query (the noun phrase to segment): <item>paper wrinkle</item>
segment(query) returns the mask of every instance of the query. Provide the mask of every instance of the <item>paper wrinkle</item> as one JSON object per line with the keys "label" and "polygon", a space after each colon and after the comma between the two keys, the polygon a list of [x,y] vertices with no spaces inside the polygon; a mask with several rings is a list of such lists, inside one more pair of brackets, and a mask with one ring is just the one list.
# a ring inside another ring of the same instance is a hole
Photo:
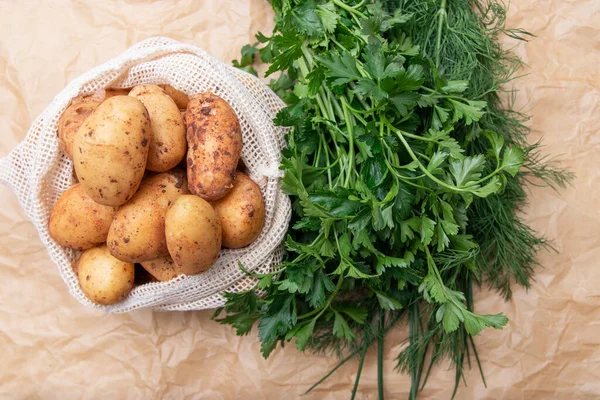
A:
{"label": "paper wrinkle", "polygon": [[[528,65],[527,76],[513,83],[518,90],[516,108],[531,115],[531,143],[542,138],[546,155],[559,157],[577,176],[570,187],[557,193],[548,188],[532,187],[525,218],[534,229],[551,239],[559,252],[540,252],[536,280],[529,291],[515,286],[513,299],[508,302],[485,288],[476,290],[476,311],[486,313],[504,312],[511,321],[502,331],[486,330],[475,338],[489,388],[485,388],[476,369],[466,372],[467,387],[460,386],[457,399],[598,399],[600,390],[600,2],[594,0],[546,1],[522,0],[511,4],[508,27],[521,27],[537,35],[530,42],[519,44],[515,49]],[[98,397],[126,399],[295,399],[337,364],[333,356],[300,354],[292,343],[274,351],[268,362],[262,359],[256,328],[245,337],[236,337],[233,329],[210,321],[211,312],[156,312],[141,310],[124,315],[109,315],[82,307],[70,296],[27,217],[8,188],[0,189],[0,348],[3,364],[0,370],[0,398],[93,399]],[[72,79],[123,52],[133,44],[151,36],[164,36],[202,48],[226,63],[238,57],[240,47],[253,41],[256,30],[270,35],[274,17],[266,0],[250,0],[154,2],[103,2],[58,0],[51,2],[0,2],[0,135],[0,157],[9,153],[23,137],[34,119]],[[393,369],[407,331],[403,324],[386,336],[384,372],[386,399],[406,399],[411,381]],[[348,399],[356,374],[357,361],[347,363],[304,400]],[[455,376],[445,363],[435,366],[419,399],[450,398]],[[377,399],[376,351],[370,350],[365,363],[357,399]]]}

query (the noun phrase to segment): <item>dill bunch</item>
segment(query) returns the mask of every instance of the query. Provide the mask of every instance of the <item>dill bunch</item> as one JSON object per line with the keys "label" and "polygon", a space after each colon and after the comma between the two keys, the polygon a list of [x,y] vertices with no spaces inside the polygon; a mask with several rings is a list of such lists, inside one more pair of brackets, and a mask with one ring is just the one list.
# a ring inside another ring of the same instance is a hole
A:
{"label": "dill bunch", "polygon": [[[414,15],[403,29],[429,58],[434,59],[441,75],[448,79],[463,79],[469,82],[468,96],[486,101],[488,111],[478,123],[481,130],[491,129],[501,134],[506,142],[514,144],[525,150],[523,167],[519,175],[508,177],[503,191],[496,196],[475,199],[468,211],[469,229],[479,246],[479,253],[476,258],[481,276],[468,273],[458,277],[467,293],[472,293],[472,280],[481,278],[508,299],[512,296],[511,285],[514,282],[526,288],[530,287],[533,274],[537,266],[536,253],[543,249],[551,249],[550,243],[530,228],[523,219],[523,210],[527,203],[527,184],[548,186],[556,190],[565,187],[572,178],[571,173],[558,167],[541,152],[541,143],[528,144],[527,139],[530,129],[526,125],[528,116],[513,109],[516,91],[509,86],[524,66],[520,58],[501,44],[501,37],[506,36],[522,42],[534,35],[522,29],[506,27],[507,6],[500,1],[456,0],[435,2],[414,0],[387,0],[385,5],[390,12],[402,11]],[[456,368],[455,394],[462,375],[465,359],[469,362],[469,349],[473,352],[484,380],[474,342],[462,332],[450,336],[436,331],[434,323],[422,330],[413,323],[410,329],[420,331],[415,340],[411,337],[409,348],[398,358],[398,367],[414,376],[413,381],[418,383],[427,347],[435,342],[432,363],[446,356],[450,357]],[[467,154],[478,154],[487,144],[476,139],[467,148]],[[470,131],[463,129],[462,135],[469,135]],[[411,398],[417,394],[412,390]],[[472,296],[469,301],[472,310]]]}
{"label": "dill bunch", "polygon": [[[487,112],[479,122],[481,130],[491,129],[501,134],[506,142],[514,144],[525,150],[523,169],[519,175],[507,178],[505,190],[497,196],[477,199],[469,210],[470,230],[480,247],[478,261],[484,279],[507,299],[511,297],[511,281],[529,289],[534,269],[538,264],[534,256],[539,250],[550,247],[549,241],[534,232],[523,220],[522,211],[527,202],[526,184],[550,186],[554,189],[564,188],[572,178],[572,174],[555,166],[552,160],[542,155],[540,143],[528,144],[527,139],[529,128],[525,125],[528,116],[513,109],[516,92],[509,86],[524,66],[522,60],[509,49],[504,48],[500,40],[503,35],[522,42],[533,35],[523,29],[506,27],[507,6],[501,1],[457,0],[436,2],[413,0],[387,0],[386,7],[391,11],[401,10],[414,15],[403,29],[420,48],[421,52],[434,59],[441,75],[448,79],[463,79],[469,82],[467,96],[487,101]],[[466,151],[476,154],[487,145],[480,140],[474,140]],[[462,131],[465,136],[470,132]]]}

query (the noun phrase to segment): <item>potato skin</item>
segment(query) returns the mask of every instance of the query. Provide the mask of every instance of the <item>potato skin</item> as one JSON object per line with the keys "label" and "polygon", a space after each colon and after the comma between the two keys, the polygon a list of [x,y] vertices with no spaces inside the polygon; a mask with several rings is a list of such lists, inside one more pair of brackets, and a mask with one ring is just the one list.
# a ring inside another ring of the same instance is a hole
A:
{"label": "potato skin", "polygon": [[114,217],[108,233],[107,244],[112,255],[120,260],[135,263],[153,260],[168,254],[165,235],[165,215],[168,208],[174,200],[182,194],[187,192],[185,181],[185,172],[177,170],[164,173],[157,174],[144,180],[135,194],[130,201],[119,208]]}
{"label": "potato skin", "polygon": [[156,85],[138,85],[129,92],[129,96],[136,98],[142,102],[148,111],[151,124],[151,138],[146,169],[156,172],[165,172],[175,167],[185,157],[187,146],[185,128],[184,122],[178,107],[173,99],[167,95],[163,89]]}
{"label": "potato skin", "polygon": [[83,123],[101,103],[105,99],[119,95],[128,95],[129,89],[99,89],[95,94],[84,96],[79,96],[73,99],[71,103],[63,113],[58,122],[58,138],[60,146],[69,159],[73,160],[73,144],[76,133]]}
{"label": "potato skin", "polygon": [[173,99],[179,109],[186,109],[189,102],[189,96],[186,94],[176,89],[169,85],[159,85],[166,93],[168,95]]}
{"label": "potato skin", "polygon": [[211,93],[201,93],[191,98],[186,112],[187,138],[188,143],[187,164],[188,179],[190,191],[208,201],[215,201],[223,197],[231,189],[242,147],[242,137],[239,121],[234,111],[226,101]]}
{"label": "potato skin", "polygon": [[245,247],[251,243],[260,235],[265,223],[265,207],[262,195],[257,184],[253,181],[244,173],[238,172],[233,184],[233,188],[221,199],[211,204],[219,216],[222,228],[222,246],[227,248],[234,249]]}
{"label": "potato skin", "polygon": [[84,251],[77,262],[77,273],[80,285],[84,293],[92,302],[103,305],[108,305],[120,302],[131,290],[134,284],[134,264],[121,261],[115,258],[110,254],[106,245],[101,245]]}
{"label": "potato skin", "polygon": [[159,281],[168,281],[174,278],[183,273],[181,272],[179,267],[173,260],[170,256],[165,256],[154,260],[141,263],[142,267],[151,275]]}
{"label": "potato skin", "polygon": [[207,271],[217,259],[221,246],[221,226],[218,216],[210,204],[201,198],[193,195],[183,195],[178,197],[168,209],[165,219],[165,230],[168,249],[171,256],[179,268],[180,272],[189,275],[194,275]]}
{"label": "potato skin", "polygon": [[73,160],[73,145],[75,137],[79,129],[84,122],[101,103],[88,97],[76,97],[62,114],[58,122],[58,138],[60,147],[69,159]]}
{"label": "potato skin", "polygon": [[98,203],[103,205],[116,206],[123,204],[129,200],[137,190],[144,175],[150,141],[150,122],[148,113],[141,101],[129,96],[114,96],[104,101],[85,121],[75,136],[74,149],[74,165],[77,176],[88,196]]}
{"label": "potato skin", "polygon": [[54,205],[48,224],[49,234],[59,245],[78,250],[84,250],[106,241],[110,225],[116,212],[116,207],[100,205],[87,196],[81,184],[76,184],[63,193]]}

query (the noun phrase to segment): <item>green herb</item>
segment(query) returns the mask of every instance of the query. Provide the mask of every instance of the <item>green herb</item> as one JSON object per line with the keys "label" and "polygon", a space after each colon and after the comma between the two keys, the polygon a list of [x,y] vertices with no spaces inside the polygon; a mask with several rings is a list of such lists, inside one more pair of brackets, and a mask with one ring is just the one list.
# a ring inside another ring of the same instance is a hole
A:
{"label": "green herb", "polygon": [[[465,0],[357,1],[272,0],[277,22],[271,38],[259,33],[255,46],[245,46],[237,66],[250,70],[256,54],[270,65],[267,74],[281,73],[270,87],[290,105],[277,114],[277,124],[290,128],[281,168],[285,171],[281,186],[293,201],[293,219],[286,243],[287,259],[270,275],[249,274],[258,279],[257,290],[226,295],[225,316],[217,321],[233,325],[239,334],[246,334],[256,321],[265,358],[281,343],[295,341],[297,349],[336,353],[344,363],[355,356],[360,359],[352,397],[356,394],[367,348],[377,340],[379,398],[383,398],[383,337],[387,331],[406,316],[409,324],[408,346],[398,357],[398,368],[411,374],[411,398],[415,397],[436,361],[449,356],[456,368],[456,388],[463,378],[465,358],[469,367],[471,351],[480,365],[472,337],[487,327],[501,329],[507,322],[506,316],[474,313],[471,282],[485,280],[509,297],[511,279],[527,287],[536,262],[533,254],[547,243],[532,232],[517,215],[527,199],[524,184],[535,177],[548,184],[563,186],[570,176],[549,166],[539,154],[539,145],[527,145],[523,116],[503,106],[499,95],[520,65],[520,60],[500,47],[496,36],[504,31],[517,39],[528,33],[519,30],[503,31],[505,9],[493,2],[485,3]],[[431,363],[425,368],[425,355],[432,349]]]}

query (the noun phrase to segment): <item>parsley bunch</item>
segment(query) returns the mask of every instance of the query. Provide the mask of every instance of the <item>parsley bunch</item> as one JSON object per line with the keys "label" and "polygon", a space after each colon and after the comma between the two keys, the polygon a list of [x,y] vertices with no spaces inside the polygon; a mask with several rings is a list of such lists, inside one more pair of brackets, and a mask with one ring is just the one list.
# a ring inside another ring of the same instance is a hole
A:
{"label": "parsley bunch", "polygon": [[[265,75],[280,74],[270,87],[289,104],[277,115],[276,124],[290,128],[281,168],[285,171],[281,186],[293,201],[293,221],[286,241],[287,257],[274,273],[263,275],[246,272],[259,280],[255,290],[226,294],[225,316],[217,321],[233,325],[239,335],[247,334],[257,321],[263,356],[268,357],[279,342],[294,341],[298,350],[335,351],[344,362],[358,355],[360,361],[353,396],[357,388],[367,347],[378,342],[379,396],[383,398],[382,358],[384,333],[406,316],[409,324],[409,345],[398,357],[398,368],[411,373],[413,399],[421,383],[427,349],[433,348],[432,364],[447,355],[456,364],[456,384],[461,379],[464,359],[477,354],[472,337],[488,326],[499,329],[507,323],[506,316],[474,313],[471,281],[485,279],[509,296],[511,277],[528,286],[534,251],[545,243],[515,216],[525,199],[523,184],[532,176],[563,185],[569,176],[546,165],[537,152],[538,147],[526,144],[519,115],[502,107],[498,94],[520,61],[502,51],[481,4],[463,0],[437,4],[424,0],[353,1],[271,0],[277,22],[271,37],[258,33],[258,43],[242,48],[242,59],[234,65],[256,74],[252,67],[256,54],[270,66]],[[484,51],[493,52],[496,58],[485,58]],[[509,31],[515,38],[527,32]],[[506,254],[511,249],[525,254]]]}

